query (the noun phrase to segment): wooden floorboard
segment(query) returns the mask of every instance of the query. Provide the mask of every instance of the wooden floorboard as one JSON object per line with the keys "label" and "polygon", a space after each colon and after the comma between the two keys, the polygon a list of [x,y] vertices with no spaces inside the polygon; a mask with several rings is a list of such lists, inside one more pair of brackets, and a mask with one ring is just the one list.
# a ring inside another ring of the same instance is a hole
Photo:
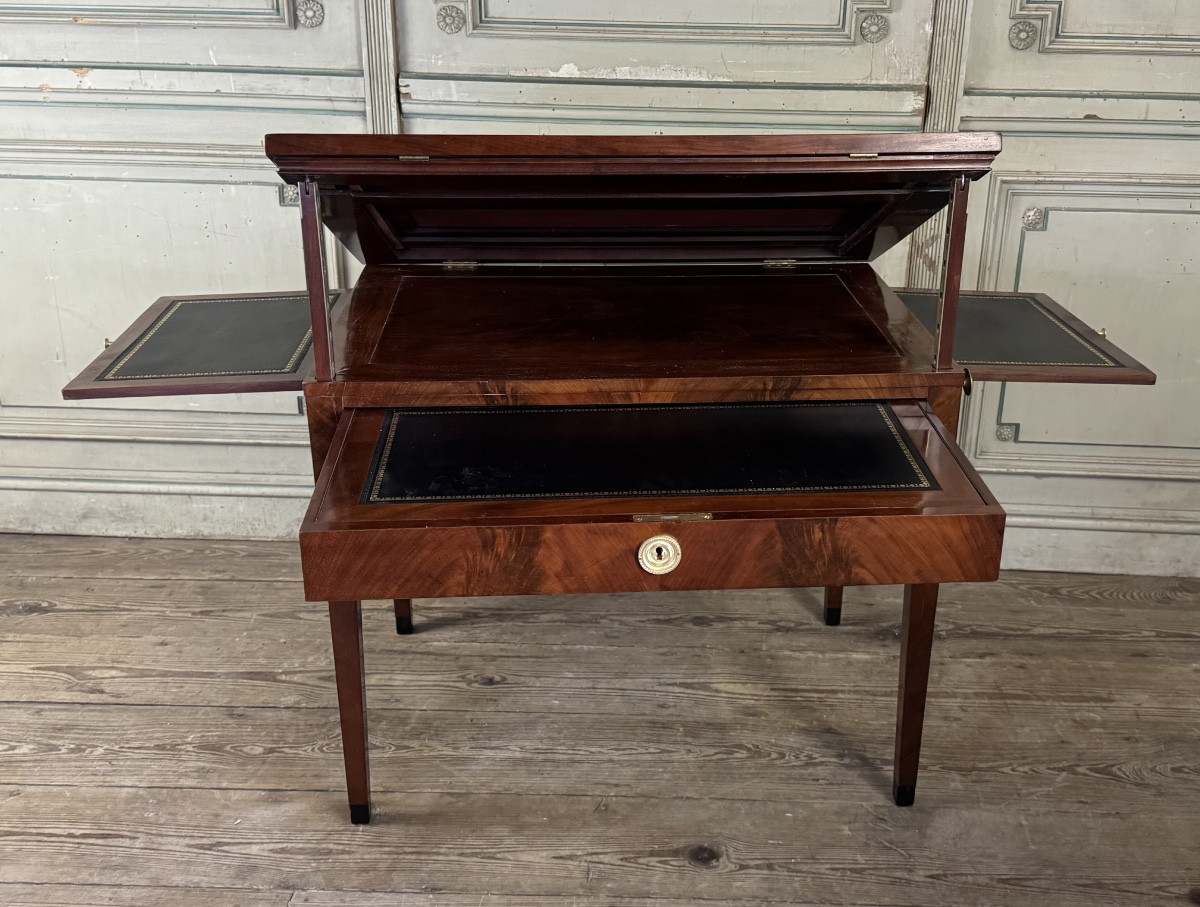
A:
{"label": "wooden floorboard", "polygon": [[819,590],[416,602],[417,634],[396,637],[387,603],[368,603],[366,628],[375,818],[365,829],[347,824],[325,608],[303,601],[294,544],[0,536],[0,905],[229,905],[239,907],[363,905],[647,907],[797,905],[1116,905],[1200,903],[1200,580],[1012,573],[994,584],[945,587],[939,609],[923,764],[916,807],[898,810],[889,799],[900,602],[898,588],[848,589],[842,627],[821,624]]}

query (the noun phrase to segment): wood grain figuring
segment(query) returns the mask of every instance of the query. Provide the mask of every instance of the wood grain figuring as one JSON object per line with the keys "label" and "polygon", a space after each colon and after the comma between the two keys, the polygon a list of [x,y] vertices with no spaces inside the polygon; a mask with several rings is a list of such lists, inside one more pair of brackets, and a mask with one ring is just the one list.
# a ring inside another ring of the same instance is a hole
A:
{"label": "wood grain figuring", "polygon": [[942,258],[943,270],[942,292],[939,301],[935,335],[936,353],[932,366],[939,372],[954,368],[953,354],[957,326],[959,294],[961,287],[962,263],[967,225],[969,182],[966,178],[960,177],[955,182],[951,194],[947,220],[945,247]]}
{"label": "wood grain figuring", "polygon": [[351,820],[355,824],[367,824],[370,818],[370,791],[365,689],[364,653],[362,637],[361,603],[357,601],[330,601],[329,612],[341,728],[341,736]]}
{"label": "wood grain figuring", "polygon": [[349,307],[339,385],[348,407],[437,399],[458,403],[531,402],[599,402],[615,395],[713,399],[782,399],[840,395],[877,398],[922,396],[930,386],[950,386],[960,378],[929,375],[930,338],[918,320],[867,267],[813,268],[773,273],[760,268],[624,269],[617,275],[584,268],[486,268],[475,274],[454,274],[415,268],[367,268]]}
{"label": "wood grain figuring", "polygon": [[305,411],[307,417],[314,476],[319,476],[330,450],[336,430],[344,409],[342,396],[332,391],[329,384],[312,381],[304,385],[305,399]]}
{"label": "wood grain figuring", "polygon": [[[251,907],[290,904],[579,905],[633,907],[801,905],[1136,905],[1185,903],[1200,881],[1200,767],[1191,730],[1200,720],[1194,669],[1200,583],[1182,579],[1004,573],[996,584],[943,586],[938,602],[919,799],[910,811],[887,806],[901,609],[896,587],[849,588],[842,627],[823,626],[820,589],[423,601],[416,636],[396,636],[390,601],[365,605],[376,815],[366,828],[345,824],[336,704],[325,609],[302,602],[294,544],[6,537],[0,540],[0,631],[8,672],[0,684],[0,747],[6,772],[0,797],[0,903],[31,907],[209,903]],[[91,666],[95,693],[62,672],[61,701],[49,705],[31,682],[41,665]],[[305,700],[290,698],[291,670],[268,673],[271,661],[319,665]],[[177,690],[171,663],[192,675],[192,686]],[[140,665],[136,686],[108,678]]]}
{"label": "wood grain figuring", "polygon": [[921,746],[938,590],[938,585],[906,585],[904,592],[901,632],[900,678],[898,691],[897,724],[893,765],[893,798],[898,806],[910,806],[914,803]]}
{"label": "wood grain figuring", "polygon": [[[1002,511],[949,440],[917,407],[895,408],[940,486],[938,491],[859,492],[646,499],[579,499],[409,504],[361,504],[360,497],[379,434],[381,414],[358,411],[344,419],[301,532],[306,594],[310,599],[396,598],[601,591],[635,591],[883,583],[927,583],[993,579],[997,572],[1004,517]],[[659,577],[644,572],[636,560],[638,544],[659,531],[669,531],[683,545],[684,559],[679,568]],[[635,514],[712,512],[713,520],[679,523],[633,523]]]}
{"label": "wood grain figuring", "polygon": [[404,152],[425,156],[505,159],[531,157],[542,163],[544,158],[604,159],[609,158],[660,159],[664,157],[704,158],[760,158],[766,156],[813,158],[863,153],[916,156],[934,154],[983,154],[994,156],[1002,148],[999,134],[986,132],[873,134],[724,136],[704,135],[662,137],[603,135],[574,136],[568,135],[416,135],[394,136],[346,134],[275,134],[266,136],[266,154],[272,158],[316,158],[335,164],[344,159],[375,157],[388,164]]}
{"label": "wood grain figuring", "polygon": [[368,263],[468,261],[485,262],[702,262],[777,259],[864,261],[882,254],[943,208],[958,177],[981,178],[999,148],[998,135],[895,136],[589,137],[511,136],[375,137],[327,136],[268,136],[267,150],[284,180],[314,182],[330,197],[353,199],[353,221],[329,215],[330,226],[356,244]]}
{"label": "wood grain figuring", "polygon": [[314,374],[318,381],[328,381],[333,374],[332,342],[328,301],[328,282],[321,217],[321,202],[320,191],[315,181],[306,180],[299,186],[306,285],[309,298],[313,335]]}

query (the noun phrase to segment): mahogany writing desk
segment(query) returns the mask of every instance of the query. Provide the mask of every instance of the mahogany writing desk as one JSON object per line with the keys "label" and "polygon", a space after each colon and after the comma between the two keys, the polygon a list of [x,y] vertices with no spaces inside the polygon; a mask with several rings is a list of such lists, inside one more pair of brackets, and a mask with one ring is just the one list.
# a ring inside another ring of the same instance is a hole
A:
{"label": "mahogany writing desk", "polygon": [[[914,800],[938,584],[993,580],[998,572],[1005,515],[953,440],[966,376],[954,344],[977,379],[1152,382],[1153,375],[1044,296],[958,293],[968,184],[984,175],[1000,146],[998,135],[696,137],[267,136],[267,154],[300,190],[308,287],[305,295],[163,300],[65,390],[76,397],[303,386],[318,484],[300,532],[306,598],[329,603],[351,818],[366,823],[370,815],[360,600],[394,599],[399,632],[412,631],[410,599],[458,596],[823,586],[826,623],[838,624],[844,585],[905,585],[893,793],[899,806]],[[867,263],[949,204],[942,292],[892,291]],[[354,290],[332,295],[326,287],[321,226],[331,228],[366,264]],[[210,353],[195,350],[195,319],[218,341]]]}

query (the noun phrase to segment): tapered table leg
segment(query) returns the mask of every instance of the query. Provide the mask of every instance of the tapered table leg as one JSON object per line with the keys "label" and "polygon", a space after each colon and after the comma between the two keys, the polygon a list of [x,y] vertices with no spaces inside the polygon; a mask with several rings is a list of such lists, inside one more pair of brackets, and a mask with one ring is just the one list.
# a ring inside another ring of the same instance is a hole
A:
{"label": "tapered table leg", "polygon": [[357,601],[335,601],[329,603],[330,620],[350,816],[352,824],[367,824],[370,820],[370,803],[364,660],[362,634],[361,603]]}
{"label": "tapered table leg", "polygon": [[893,798],[897,806],[908,806],[914,803],[924,716],[938,589],[937,583],[905,586],[902,625],[902,637],[893,782]]}
{"label": "tapered table leg", "polygon": [[394,599],[394,607],[397,633],[403,635],[412,634],[414,631],[412,613],[412,606],[411,599]]}
{"label": "tapered table leg", "polygon": [[825,624],[831,626],[838,626],[841,621],[841,612],[844,587],[840,586],[825,586],[824,591],[824,601],[823,616]]}

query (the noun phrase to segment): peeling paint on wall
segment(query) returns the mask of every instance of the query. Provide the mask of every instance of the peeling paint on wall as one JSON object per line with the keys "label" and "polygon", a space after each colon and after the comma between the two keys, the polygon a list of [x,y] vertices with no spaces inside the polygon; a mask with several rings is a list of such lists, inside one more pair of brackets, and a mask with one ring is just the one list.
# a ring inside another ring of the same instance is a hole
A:
{"label": "peeling paint on wall", "polygon": [[680,81],[725,82],[732,81],[731,77],[714,75],[707,70],[698,67],[656,66],[636,66],[598,67],[583,69],[572,63],[562,64],[558,70],[544,69],[528,69],[510,70],[508,75],[515,76],[551,78],[656,81]]}

